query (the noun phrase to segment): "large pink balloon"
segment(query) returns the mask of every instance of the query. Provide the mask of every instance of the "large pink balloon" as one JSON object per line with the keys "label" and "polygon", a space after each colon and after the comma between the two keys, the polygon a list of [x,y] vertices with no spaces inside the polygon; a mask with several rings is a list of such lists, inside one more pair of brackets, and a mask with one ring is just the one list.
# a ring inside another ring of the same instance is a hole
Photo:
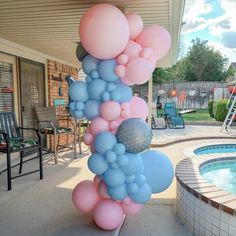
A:
{"label": "large pink balloon", "polygon": [[146,102],[142,99],[136,96],[133,96],[131,100],[130,101],[130,118],[140,118],[144,120],[146,120],[148,116],[148,107]]}
{"label": "large pink balloon", "polygon": [[140,34],[143,29],[143,23],[142,18],[138,15],[134,13],[130,13],[126,15],[126,17],[128,21],[130,29],[130,39],[134,39]]}
{"label": "large pink balloon", "polygon": [[132,40],[130,40],[127,45],[123,53],[121,53],[127,55],[128,59],[130,60],[134,58],[137,58],[138,57],[140,52],[141,52],[142,48],[140,45]]}
{"label": "large pink balloon", "polygon": [[120,104],[118,102],[112,101],[107,101],[103,103],[102,104],[100,108],[100,113],[103,118],[108,121],[112,121],[118,119],[120,117],[121,109]]}
{"label": "large pink balloon", "polygon": [[169,32],[163,27],[162,26],[154,25],[155,26],[151,26],[144,29],[141,33],[136,39],[135,41],[140,44],[143,48],[149,47],[153,49],[155,56],[159,59],[166,55],[171,45],[171,40]]}
{"label": "large pink balloon", "polygon": [[141,204],[136,203],[134,202],[128,197],[129,200],[128,201],[126,200],[127,201],[122,201],[121,206],[125,214],[131,214],[129,215],[137,214],[141,209],[143,205]]}
{"label": "large pink balloon", "polygon": [[95,206],[100,199],[100,197],[97,190],[96,185],[93,181],[87,180],[80,182],[74,189],[72,195],[72,200],[76,208],[80,210],[85,212],[89,212],[93,210]]}
{"label": "large pink balloon", "polygon": [[129,30],[129,25],[127,20],[124,14],[117,8],[109,4],[97,4],[92,7],[85,13],[80,22],[79,33],[81,42],[85,49],[93,56],[100,59],[110,59],[115,57],[119,55],[125,48],[128,42],[130,33]]}
{"label": "large pink balloon", "polygon": [[93,119],[90,125],[90,129],[93,136],[95,136],[99,133],[105,131],[109,131],[109,122],[100,117],[96,117],[98,118]]}
{"label": "large pink balloon", "polygon": [[119,203],[118,203],[113,200],[108,199],[104,199],[97,204],[94,210],[94,220],[97,225],[101,228],[105,230],[112,230],[118,227],[122,222],[124,214],[122,209]]}
{"label": "large pink balloon", "polygon": [[136,59],[132,59],[128,64],[126,69],[126,73],[125,78],[135,84],[143,84],[148,81],[151,77],[152,76],[153,68],[152,64],[147,60],[143,58],[134,58]]}

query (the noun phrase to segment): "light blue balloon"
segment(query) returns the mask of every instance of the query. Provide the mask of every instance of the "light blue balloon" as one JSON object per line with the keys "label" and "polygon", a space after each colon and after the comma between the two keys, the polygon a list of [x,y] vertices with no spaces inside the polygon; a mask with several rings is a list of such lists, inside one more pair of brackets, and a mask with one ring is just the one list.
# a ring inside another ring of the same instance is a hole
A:
{"label": "light blue balloon", "polygon": [[120,99],[121,101],[121,96],[120,92],[116,91],[118,90],[113,90],[113,92],[112,90],[110,94],[111,100],[119,102]]}
{"label": "light blue balloon", "polygon": [[91,73],[91,77],[94,79],[98,79],[99,78],[99,74],[97,70],[93,70]]}
{"label": "light blue balloon", "polygon": [[117,143],[114,147],[113,149],[116,154],[119,155],[126,153],[125,152],[125,145],[121,143]]}
{"label": "light blue balloon", "polygon": [[83,111],[79,110],[75,110],[73,113],[73,117],[77,119],[80,119],[84,117],[84,115]]}
{"label": "light blue balloon", "polygon": [[75,106],[76,110],[83,110],[84,108],[84,103],[79,101],[77,102],[76,102]]}
{"label": "light blue balloon", "polygon": [[104,180],[106,184],[110,187],[115,187],[119,186],[125,182],[125,176],[123,172],[119,169],[113,169],[109,168],[104,174]]}
{"label": "light blue balloon", "polygon": [[117,142],[116,137],[110,132],[102,132],[97,135],[95,139],[94,146],[97,152],[98,152],[104,155],[106,152],[112,150],[114,146]]}
{"label": "light blue balloon", "polygon": [[102,174],[108,169],[108,165],[106,161],[105,161],[103,156],[97,153],[95,153],[91,155],[88,160],[88,166],[91,171],[92,172],[98,175]]}
{"label": "light blue balloon", "polygon": [[74,101],[78,101],[85,102],[89,99],[89,97],[87,89],[87,84],[85,82],[81,81],[77,81],[75,82],[74,82],[70,85],[69,90],[69,94],[70,98]]}
{"label": "light blue balloon", "polygon": [[102,94],[106,91],[106,87],[107,83],[104,80],[100,79],[95,79],[89,83],[88,86],[88,92],[90,99],[101,100],[102,98]]}
{"label": "light blue balloon", "polygon": [[123,155],[118,155],[117,160],[116,161],[119,166],[123,166],[128,164],[128,157],[126,155],[122,154]]}
{"label": "light blue balloon", "polygon": [[135,202],[138,203],[143,204],[150,200],[152,192],[151,188],[147,183],[145,184],[140,187],[139,187],[137,191],[133,193],[129,193],[129,197]]}
{"label": "light blue balloon", "polygon": [[102,95],[102,99],[103,101],[107,101],[110,100],[110,93],[107,91],[105,91]]}
{"label": "light blue balloon", "polygon": [[120,94],[120,98],[116,101],[120,103],[124,102],[127,102],[131,100],[132,96],[132,91],[130,87],[122,83],[117,83],[116,85],[116,89],[115,91]]}
{"label": "light blue balloon", "polygon": [[120,167],[123,172],[128,175],[131,175],[136,174],[142,169],[143,163],[142,159],[139,154],[129,153],[125,153],[125,154],[128,158],[128,162],[127,164]]}
{"label": "light blue balloon", "polygon": [[93,81],[93,78],[89,75],[88,75],[85,80],[88,84],[89,83]]}
{"label": "light blue balloon", "polygon": [[75,102],[71,102],[69,105],[70,110],[72,111],[76,110],[76,103]]}
{"label": "light blue balloon", "polygon": [[109,82],[113,82],[119,79],[119,78],[115,73],[115,69],[117,65],[116,60],[112,59],[108,60],[103,60],[99,63],[98,68],[99,73],[101,78]]}
{"label": "light blue balloon", "polygon": [[136,175],[135,180],[136,183],[140,186],[141,186],[146,183],[146,177],[143,175]]}
{"label": "light blue balloon", "polygon": [[112,163],[116,161],[117,156],[116,153],[110,150],[111,151],[107,151],[106,154],[106,160],[108,163]]}
{"label": "light blue balloon", "polygon": [[123,184],[117,187],[108,187],[107,190],[108,194],[110,195],[112,199],[117,200],[123,200],[128,194],[126,190],[126,186],[127,185]]}
{"label": "light blue balloon", "polygon": [[113,168],[111,169],[115,169],[119,168],[119,165],[115,162],[111,163],[110,163],[109,167]]}
{"label": "light blue balloon", "polygon": [[169,187],[172,182],[174,175],[174,169],[172,164],[168,157],[163,153],[159,151],[149,150],[150,151],[145,151],[140,154],[143,161],[144,169],[143,174],[146,178],[147,183],[149,184],[152,190],[152,193],[159,193],[163,191]]}
{"label": "light blue balloon", "polygon": [[99,113],[101,103],[99,101],[93,100],[88,100],[85,104],[84,110],[84,114],[85,116],[88,120],[92,120],[100,115],[100,111]]}
{"label": "light blue balloon", "polygon": [[107,86],[107,91],[111,92],[112,91],[116,89],[116,84],[112,83],[109,83]]}
{"label": "light blue balloon", "polygon": [[128,184],[132,183],[132,181],[133,183],[135,179],[135,175],[126,175],[126,180],[124,181]]}
{"label": "light blue balloon", "polygon": [[135,183],[129,183],[131,184],[127,184],[127,190],[129,194],[133,194],[137,192],[138,190],[138,185]]}
{"label": "light blue balloon", "polygon": [[97,70],[98,66],[98,64],[100,60],[90,55],[88,55],[85,57],[84,58],[82,62],[82,68],[84,72],[88,75],[92,72],[92,71]]}

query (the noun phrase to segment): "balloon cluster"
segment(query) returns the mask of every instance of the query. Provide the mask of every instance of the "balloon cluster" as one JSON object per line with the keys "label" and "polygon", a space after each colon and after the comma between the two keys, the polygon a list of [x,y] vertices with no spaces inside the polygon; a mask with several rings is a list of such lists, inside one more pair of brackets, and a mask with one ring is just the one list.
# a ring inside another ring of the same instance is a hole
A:
{"label": "balloon cluster", "polygon": [[170,46],[170,35],[162,26],[151,26],[144,29],[142,19],[135,13],[125,15],[117,8],[108,4],[97,4],[88,10],[82,18],[79,29],[81,42],[76,49],[77,57],[82,63],[82,67],[87,76],[85,82],[79,81],[72,83],[69,89],[69,94],[71,99],[70,108],[71,115],[78,119],[85,117],[91,122],[84,136],[84,143],[90,147],[92,154],[88,160],[88,167],[95,175],[94,181],[86,180],[81,182],[73,189],[72,200],[77,209],[87,212],[92,212],[96,224],[103,229],[110,230],[119,226],[125,214],[137,214],[144,203],[150,199],[152,194],[162,192],[171,184],[173,177],[173,168],[169,159],[163,153],[147,149],[151,146],[152,133],[145,121],[148,115],[148,108],[146,102],[140,98],[132,95],[131,85],[144,83],[148,81],[155,67],[157,60],[166,54]]}

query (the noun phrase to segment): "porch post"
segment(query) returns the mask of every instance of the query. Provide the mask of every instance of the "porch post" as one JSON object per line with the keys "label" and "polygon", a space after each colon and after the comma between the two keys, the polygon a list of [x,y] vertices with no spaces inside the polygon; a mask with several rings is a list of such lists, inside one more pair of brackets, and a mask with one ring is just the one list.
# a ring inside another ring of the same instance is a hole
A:
{"label": "porch post", "polygon": [[148,118],[148,123],[149,127],[151,127],[151,123],[152,111],[152,106],[153,100],[152,102],[153,96],[153,85],[152,76],[148,83],[148,107],[149,111]]}

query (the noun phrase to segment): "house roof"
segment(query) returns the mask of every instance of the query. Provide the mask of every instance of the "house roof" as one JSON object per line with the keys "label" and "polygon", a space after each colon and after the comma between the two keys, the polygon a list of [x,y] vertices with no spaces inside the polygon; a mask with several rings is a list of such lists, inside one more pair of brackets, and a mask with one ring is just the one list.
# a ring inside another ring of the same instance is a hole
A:
{"label": "house roof", "polygon": [[177,61],[177,56],[180,33],[184,8],[185,0],[139,0],[135,1],[123,0],[118,1],[110,0],[101,1],[93,0],[36,0],[27,0],[17,1],[19,0],[6,1],[0,0],[0,38],[13,42],[42,53],[64,61],[75,66],[80,66],[75,54],[76,47],[79,40],[78,28],[82,15],[93,5],[100,2],[105,2],[113,4],[127,12],[135,12],[142,17],[145,26],[156,24],[164,26],[170,33],[172,40],[172,46],[170,51],[162,60],[158,62],[158,66],[171,66]]}

